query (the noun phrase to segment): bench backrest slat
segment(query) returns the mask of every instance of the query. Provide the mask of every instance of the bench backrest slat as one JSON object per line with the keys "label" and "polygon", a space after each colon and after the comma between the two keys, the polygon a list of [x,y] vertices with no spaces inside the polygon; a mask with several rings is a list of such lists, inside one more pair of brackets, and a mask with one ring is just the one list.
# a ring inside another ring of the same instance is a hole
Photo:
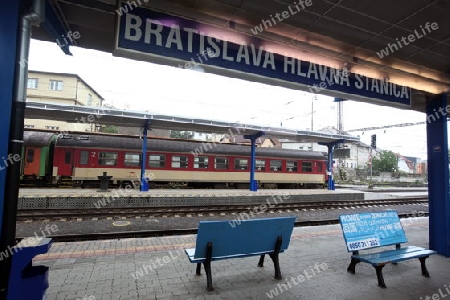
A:
{"label": "bench backrest slat", "polygon": [[233,221],[201,221],[199,225],[196,243],[196,248],[194,258],[205,258],[206,254],[206,247],[208,242],[213,242],[213,248],[212,257],[216,257],[264,252],[274,250],[277,237],[281,235],[282,239],[281,251],[287,249],[289,244],[295,221],[295,217],[283,217],[279,218],[275,218],[244,220],[239,222]]}
{"label": "bench backrest slat", "polygon": [[398,244],[408,242],[403,228],[396,210],[391,210],[382,212],[350,214],[342,215],[339,217],[342,230],[347,247],[347,250],[350,252],[378,247]]}

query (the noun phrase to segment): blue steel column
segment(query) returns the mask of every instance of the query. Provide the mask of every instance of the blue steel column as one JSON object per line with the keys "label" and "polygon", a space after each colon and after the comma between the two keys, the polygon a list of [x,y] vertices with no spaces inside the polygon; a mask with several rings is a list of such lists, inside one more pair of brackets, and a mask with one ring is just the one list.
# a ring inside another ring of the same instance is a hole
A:
{"label": "blue steel column", "polygon": [[142,148],[141,170],[141,177],[140,175],[141,182],[140,187],[140,191],[148,191],[149,189],[149,185],[148,180],[146,177],[146,166],[147,146],[147,141],[148,127],[151,121],[147,120],[146,121],[145,125],[143,129]]}
{"label": "blue steel column", "polygon": [[429,247],[444,256],[450,257],[450,222],[449,171],[447,125],[447,94],[442,94],[427,98],[427,105],[426,110],[427,116],[427,141],[428,163],[428,181],[429,203]]}
{"label": "blue steel column", "polygon": [[317,144],[327,146],[328,150],[328,158],[327,171],[329,175],[328,176],[328,182],[327,186],[328,190],[335,190],[333,177],[332,173],[333,155],[334,147],[339,144],[341,143],[345,143],[345,139],[341,139],[330,143],[320,142]]}
{"label": "blue steel column", "polygon": [[330,190],[335,190],[334,184],[332,171],[333,161],[333,157],[334,145],[327,145],[328,151],[328,163],[327,168],[328,176],[327,189]]}
{"label": "blue steel column", "polygon": [[249,191],[257,191],[257,183],[254,178],[255,178],[255,169],[256,149],[256,139],[260,137],[266,133],[264,132],[258,132],[257,134],[251,135],[244,135],[245,140],[246,139],[250,139],[251,141],[251,150],[250,171],[250,182],[249,187],[250,187]]}
{"label": "blue steel column", "polygon": [[[8,157],[8,151],[11,113],[14,90],[15,90],[14,84],[16,72],[19,65],[17,58],[18,48],[18,31],[20,19],[20,15],[19,8],[22,1],[12,0],[2,0],[0,3],[0,75],[0,103],[2,108],[0,111],[0,157]],[[15,224],[4,224],[5,193],[6,173],[6,169],[4,165],[0,171],[0,251],[5,252],[6,248],[11,242],[7,239],[3,233],[9,229],[9,226],[15,226]],[[0,299],[6,299],[6,294],[10,270],[10,259],[5,259],[0,262]]]}

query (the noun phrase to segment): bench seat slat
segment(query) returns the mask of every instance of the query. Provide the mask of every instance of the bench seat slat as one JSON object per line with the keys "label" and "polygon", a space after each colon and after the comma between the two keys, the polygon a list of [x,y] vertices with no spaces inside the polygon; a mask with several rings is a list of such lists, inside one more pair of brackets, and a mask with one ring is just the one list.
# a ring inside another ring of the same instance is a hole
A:
{"label": "bench seat slat", "polygon": [[[215,261],[220,260],[235,258],[241,258],[253,256],[259,256],[264,254],[268,254],[270,252],[264,251],[266,252],[261,252],[246,254],[238,254],[225,256],[217,257],[212,257],[211,261]],[[185,253],[187,254],[189,259],[191,263],[201,263],[205,262],[206,258],[195,258],[195,248],[191,248],[189,249],[185,249]],[[285,251],[283,251],[278,252],[281,253]]]}
{"label": "bench seat slat", "polygon": [[352,257],[359,259],[360,261],[369,263],[373,265],[383,264],[388,263],[394,263],[399,262],[410,259],[428,256],[436,253],[436,251],[426,249],[418,247],[407,247],[402,249],[382,252],[375,254],[353,255]]}
{"label": "bench seat slat", "polygon": [[363,254],[360,254],[352,255],[352,257],[357,258],[363,258],[367,260],[376,259],[381,259],[385,257],[389,257],[394,255],[398,255],[405,254],[425,249],[420,247],[414,246],[409,246],[402,248],[398,249],[384,250],[382,251]]}

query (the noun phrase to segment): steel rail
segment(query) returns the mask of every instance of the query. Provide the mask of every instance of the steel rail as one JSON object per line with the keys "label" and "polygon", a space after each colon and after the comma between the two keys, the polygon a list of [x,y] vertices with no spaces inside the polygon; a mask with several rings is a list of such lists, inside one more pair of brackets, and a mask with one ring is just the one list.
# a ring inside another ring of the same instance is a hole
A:
{"label": "steel rail", "polygon": [[263,211],[268,212],[288,210],[309,210],[332,209],[363,206],[364,207],[380,205],[400,205],[423,204],[428,203],[428,198],[419,197],[413,198],[401,198],[387,199],[367,200],[335,201],[305,201],[294,203],[272,203],[268,202],[255,204],[237,205],[224,205],[192,206],[161,206],[152,208],[146,207],[114,208],[107,208],[91,210],[81,209],[63,210],[59,209],[53,210],[23,210],[18,212],[17,217],[18,221],[33,220],[73,219],[86,218],[99,218],[115,216],[128,216],[132,217],[139,216],[167,217],[178,216],[212,214],[225,214],[259,212]]}

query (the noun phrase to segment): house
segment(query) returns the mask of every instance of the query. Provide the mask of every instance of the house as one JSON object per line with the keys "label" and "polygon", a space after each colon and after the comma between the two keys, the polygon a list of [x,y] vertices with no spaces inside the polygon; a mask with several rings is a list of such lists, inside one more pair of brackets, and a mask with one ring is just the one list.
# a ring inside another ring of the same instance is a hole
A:
{"label": "house", "polygon": [[426,168],[424,171],[424,164],[422,164],[422,162],[420,158],[415,157],[403,156],[399,154],[394,154],[397,156],[398,160],[398,170],[405,173],[413,175],[424,175],[426,172]]}
{"label": "house", "polygon": [[[34,71],[30,70],[28,74],[27,91],[26,102],[44,102],[67,105],[77,105],[99,107],[103,105],[104,98],[85,81],[76,74],[47,72],[43,71]],[[79,120],[74,120],[70,123],[61,121],[38,119],[28,119],[26,118],[24,122],[24,128],[44,129],[64,131],[97,131],[100,127],[95,124]]]}
{"label": "house", "polygon": [[[340,144],[334,149],[333,156],[336,167],[340,167],[348,169],[361,169],[367,167],[370,157],[371,147],[365,143],[359,142],[357,143],[348,143]],[[325,146],[316,143],[302,143],[285,139],[279,141],[281,141],[282,148],[316,151],[327,153],[329,149]],[[341,134],[350,135],[348,132],[340,132],[334,127],[326,127],[318,131],[329,134]],[[376,150],[372,148],[372,155],[375,155]]]}

